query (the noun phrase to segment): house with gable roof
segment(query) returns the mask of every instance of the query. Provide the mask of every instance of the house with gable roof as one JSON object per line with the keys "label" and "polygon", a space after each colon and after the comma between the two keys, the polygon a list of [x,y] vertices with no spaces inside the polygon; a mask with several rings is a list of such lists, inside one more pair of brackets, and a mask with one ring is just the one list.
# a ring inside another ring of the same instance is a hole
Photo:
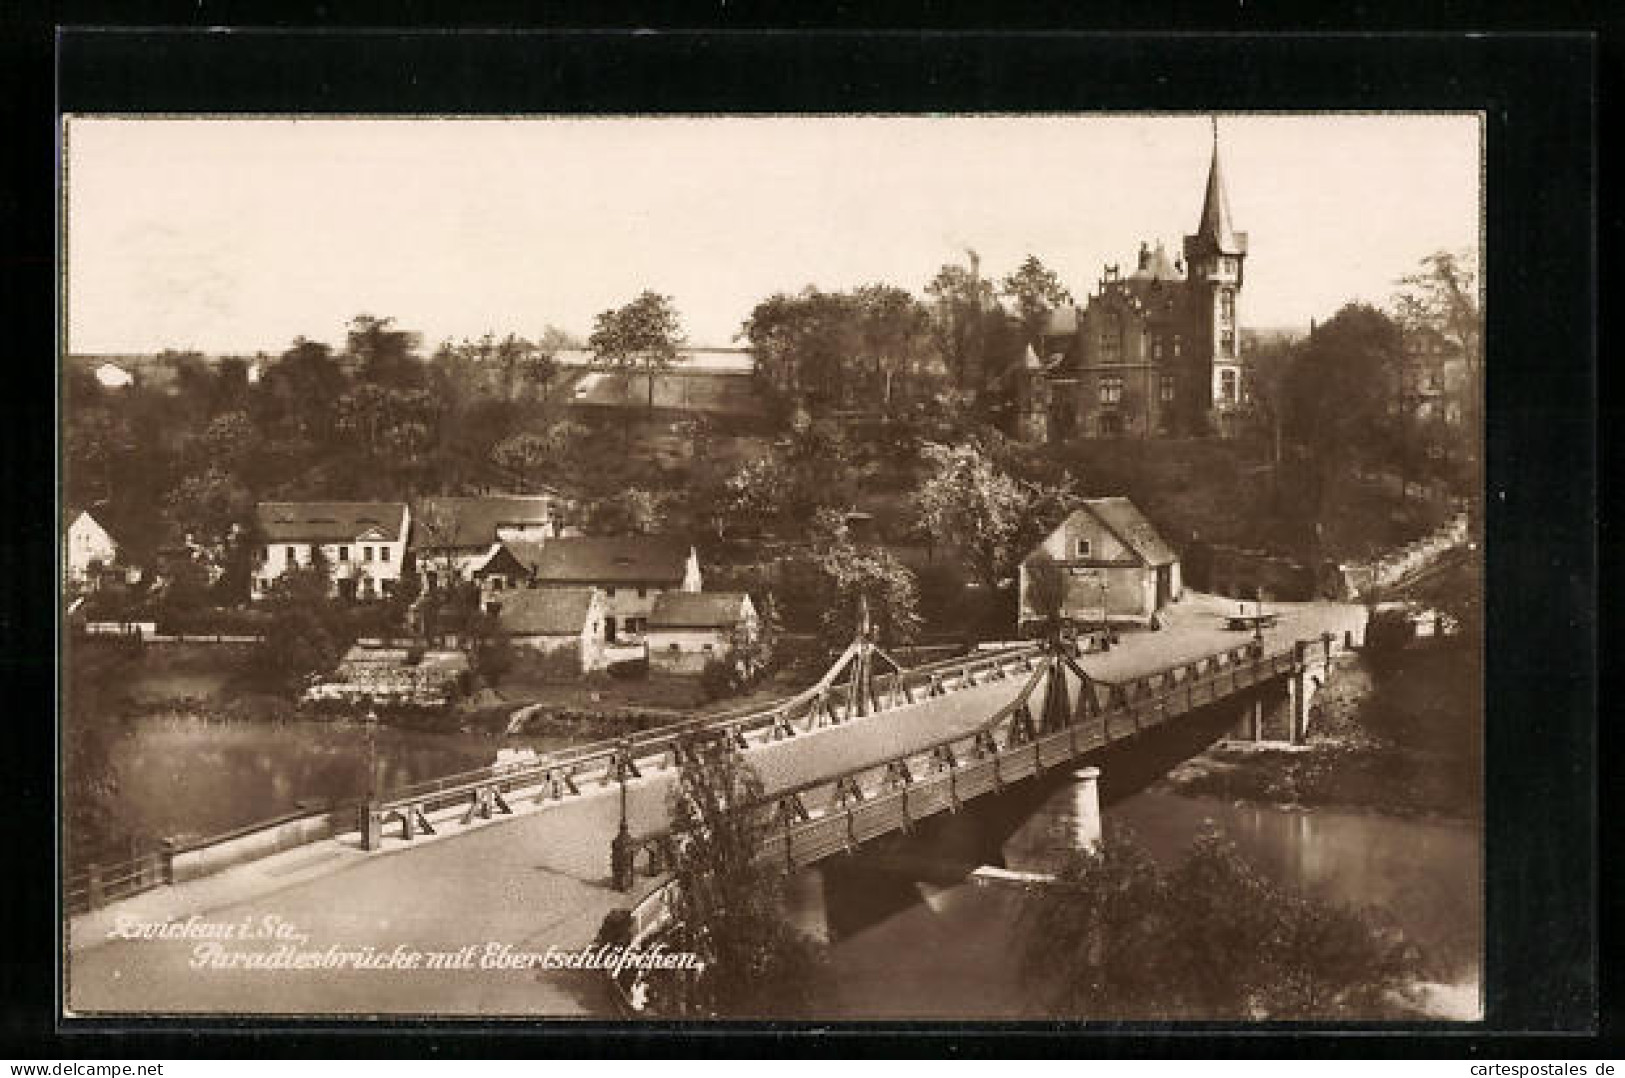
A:
{"label": "house with gable roof", "polygon": [[61,518],[62,570],[68,591],[92,590],[100,586],[105,576],[115,571],[118,560],[118,544],[112,535],[88,510],[64,507]]}
{"label": "house with gable roof", "polygon": [[505,545],[511,543],[539,543],[562,534],[563,497],[555,492],[534,495],[438,496],[422,498],[415,507],[413,545],[416,567],[425,590],[471,581],[480,584],[482,589],[496,591],[519,586],[529,573]]}
{"label": "house with gable roof", "polygon": [[627,637],[639,637],[648,627],[649,619],[660,596],[670,592],[700,593],[703,583],[696,550],[689,542],[666,536],[581,536],[552,538],[539,543],[517,541],[504,544],[530,570],[530,586],[541,589],[593,587],[604,594],[606,639],[613,644]]}
{"label": "house with gable roof", "polygon": [[1183,589],[1179,555],[1144,514],[1126,497],[1088,498],[1029,554],[1020,567],[1019,620],[1024,627],[1041,618],[1033,599],[1035,560],[1046,554],[1060,576],[1062,619],[1077,624],[1150,622],[1159,610],[1182,597]]}
{"label": "house with gable roof", "polygon": [[276,579],[292,566],[310,566],[318,549],[330,573],[333,593],[346,598],[369,599],[392,595],[403,571],[411,525],[411,509],[403,502],[260,502],[255,509],[260,543],[253,559],[252,598],[262,598]]}
{"label": "house with gable roof", "polygon": [[729,661],[739,642],[756,637],[759,630],[758,617],[750,596],[743,592],[666,592],[659,596],[649,616],[646,639],[648,663],[651,671],[678,674],[701,674],[709,663]]}
{"label": "house with gable roof", "polygon": [[499,628],[520,655],[544,656],[571,652],[578,656],[582,673],[602,668],[606,663],[604,596],[598,589],[589,586],[508,590],[490,600],[488,607],[497,617]]}

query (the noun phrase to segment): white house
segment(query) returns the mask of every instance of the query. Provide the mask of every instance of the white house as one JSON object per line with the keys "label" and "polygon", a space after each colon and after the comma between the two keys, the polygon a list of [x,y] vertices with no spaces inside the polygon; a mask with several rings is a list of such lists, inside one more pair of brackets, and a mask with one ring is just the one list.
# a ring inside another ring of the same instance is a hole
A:
{"label": "white house", "polygon": [[509,589],[487,603],[487,609],[494,610],[500,627],[517,652],[544,656],[574,650],[579,657],[580,671],[584,673],[601,668],[605,662],[605,617],[603,595],[596,588]]}
{"label": "white house", "polygon": [[68,508],[63,511],[63,569],[67,585],[71,590],[95,587],[100,582],[102,571],[113,568],[117,560],[117,544],[109,532],[86,510]]}
{"label": "white house", "polygon": [[[464,497],[437,496],[421,499],[414,510],[414,533],[412,539],[416,567],[426,589],[479,578],[492,580],[491,560],[498,552],[498,545],[509,542],[541,542],[560,535],[564,505],[562,497],[554,492],[535,495],[511,495]],[[517,582],[503,575],[502,584],[512,586]]]}
{"label": "white house", "polygon": [[262,502],[255,507],[260,539],[253,570],[253,598],[262,598],[272,583],[291,566],[310,566],[314,551],[320,550],[330,571],[333,593],[347,598],[368,599],[391,595],[399,581],[406,556],[412,514],[407,504],[391,502]]}
{"label": "white house", "polygon": [[759,629],[757,613],[748,594],[741,592],[692,593],[668,592],[658,596],[649,619],[646,637],[647,654],[651,671],[680,674],[699,674],[711,661],[727,661],[741,638],[754,639]]}
{"label": "white house", "polygon": [[605,638],[611,642],[644,633],[658,597],[669,592],[701,592],[703,583],[696,551],[688,543],[661,536],[617,537],[558,537],[541,543],[512,542],[505,544],[531,572],[531,585],[538,588],[569,588],[594,587],[605,593]]}
{"label": "white house", "polygon": [[1125,497],[1088,499],[1030,553],[1020,568],[1020,621],[1026,626],[1041,617],[1033,598],[1035,559],[1047,555],[1058,575],[1062,618],[1075,623],[1149,622],[1158,610],[1181,597],[1183,588],[1178,555],[1146,517]]}

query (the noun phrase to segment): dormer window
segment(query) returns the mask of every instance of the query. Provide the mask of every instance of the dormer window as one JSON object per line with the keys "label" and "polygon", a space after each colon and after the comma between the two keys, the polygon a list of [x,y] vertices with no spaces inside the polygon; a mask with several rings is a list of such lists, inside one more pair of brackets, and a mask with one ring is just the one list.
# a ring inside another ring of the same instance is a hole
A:
{"label": "dormer window", "polygon": [[1074,556],[1079,559],[1086,559],[1091,557],[1091,543],[1089,539],[1079,539],[1075,540],[1075,551]]}

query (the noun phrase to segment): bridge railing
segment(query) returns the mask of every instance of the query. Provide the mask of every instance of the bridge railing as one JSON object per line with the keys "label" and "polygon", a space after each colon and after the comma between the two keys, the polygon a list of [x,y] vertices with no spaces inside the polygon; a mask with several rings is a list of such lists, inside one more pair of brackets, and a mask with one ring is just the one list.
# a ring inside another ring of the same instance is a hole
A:
{"label": "bridge railing", "polygon": [[[1065,659],[1051,658],[1016,696],[976,728],[843,772],[774,791],[752,810],[765,813],[772,826],[761,855],[794,869],[888,833],[1037,773],[1068,763],[1081,755],[1301,667],[1312,645],[1307,641],[1267,654],[1253,641],[1119,682],[1099,682]],[[685,839],[666,828],[634,837],[633,871],[651,878],[669,872]],[[1064,705],[1055,711],[1047,694],[1042,708],[1034,709],[1039,686],[1065,686]],[[1322,637],[1328,659],[1334,644]]]}
{"label": "bridge railing", "polygon": [[[827,676],[808,690],[765,706],[702,716],[631,735],[551,752],[517,765],[489,766],[391,790],[381,803],[386,812],[416,805],[428,811],[447,806],[482,789],[510,790],[541,785],[563,797],[578,791],[581,784],[612,781],[629,768],[635,773],[640,762],[662,757],[675,763],[689,739],[699,732],[745,745],[750,737],[771,737],[787,723],[807,729],[824,721],[847,721],[855,717],[850,691]],[[996,676],[1009,676],[1010,667],[1029,668],[1039,651],[1034,647],[940,661],[903,672],[877,675],[873,680],[873,695],[880,704],[876,714],[913,699],[949,691]]]}

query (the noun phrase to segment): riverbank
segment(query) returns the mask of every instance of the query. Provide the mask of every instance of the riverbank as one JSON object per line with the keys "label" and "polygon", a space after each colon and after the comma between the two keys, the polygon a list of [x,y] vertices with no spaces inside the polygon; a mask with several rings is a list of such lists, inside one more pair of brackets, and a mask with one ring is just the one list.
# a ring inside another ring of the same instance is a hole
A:
{"label": "riverbank", "polygon": [[1348,660],[1321,692],[1305,746],[1283,746],[1224,741],[1172,771],[1164,781],[1165,788],[1180,794],[1303,808],[1337,808],[1406,817],[1481,820],[1483,813],[1482,760],[1482,663],[1473,643],[1453,641],[1429,647],[1404,649],[1382,657],[1362,656]]}

